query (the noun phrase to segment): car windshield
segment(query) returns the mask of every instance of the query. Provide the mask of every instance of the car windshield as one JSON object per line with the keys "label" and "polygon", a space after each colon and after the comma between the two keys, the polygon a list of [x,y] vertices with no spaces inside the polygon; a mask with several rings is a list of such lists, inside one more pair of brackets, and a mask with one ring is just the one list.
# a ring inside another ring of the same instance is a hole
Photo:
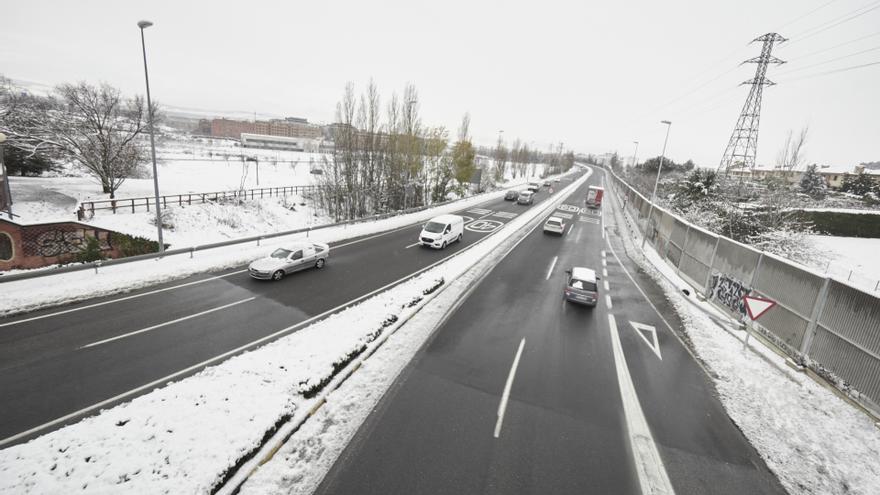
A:
{"label": "car windshield", "polygon": [[569,286],[575,289],[596,292],[597,288],[596,284],[592,282],[583,281],[578,279],[571,279]]}
{"label": "car windshield", "polygon": [[429,222],[425,225],[424,230],[430,233],[439,233],[443,231],[446,225],[438,222]]}
{"label": "car windshield", "polygon": [[271,254],[272,259],[273,258],[280,259],[286,259],[291,253],[291,251],[284,249],[279,248]]}
{"label": "car windshield", "polygon": [[546,222],[547,224],[555,226],[559,226],[561,223],[561,222],[557,220],[551,219]]}

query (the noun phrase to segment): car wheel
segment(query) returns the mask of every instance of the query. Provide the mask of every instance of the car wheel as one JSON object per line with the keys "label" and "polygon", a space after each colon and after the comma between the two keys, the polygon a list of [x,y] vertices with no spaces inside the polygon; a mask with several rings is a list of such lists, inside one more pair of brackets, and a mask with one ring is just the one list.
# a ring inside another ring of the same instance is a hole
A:
{"label": "car wheel", "polygon": [[325,259],[321,258],[317,260],[315,266],[319,269],[323,268],[325,264]]}
{"label": "car wheel", "polygon": [[441,246],[441,250],[445,250],[447,246],[447,243],[444,241]]}
{"label": "car wheel", "polygon": [[272,275],[272,280],[277,281],[281,280],[284,276],[284,271],[282,270],[276,270]]}
{"label": "car wheel", "polygon": [[457,236],[457,242],[461,242],[462,238],[462,234],[459,234],[458,238]]}

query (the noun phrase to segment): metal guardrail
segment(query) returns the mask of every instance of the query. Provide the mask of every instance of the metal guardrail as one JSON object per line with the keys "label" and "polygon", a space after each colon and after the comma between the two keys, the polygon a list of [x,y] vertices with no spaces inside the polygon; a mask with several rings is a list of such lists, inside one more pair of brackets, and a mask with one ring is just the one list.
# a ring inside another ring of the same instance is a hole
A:
{"label": "metal guardrail", "polygon": [[196,252],[233,245],[254,242],[258,245],[262,240],[298,234],[335,227],[373,221],[422,211],[428,209],[446,205],[469,198],[462,198],[424,206],[369,216],[335,223],[260,235],[188,247],[166,250],[163,254],[155,253],[77,264],[66,265],[51,269],[4,275],[0,273],[0,283],[9,282],[92,269],[96,270],[102,267],[184,254],[192,255]]}
{"label": "metal guardrail", "polygon": [[[180,206],[224,201],[232,199],[256,199],[292,195],[312,192],[322,187],[317,185],[302,185],[265,188],[258,188],[200,193],[193,193],[159,196],[163,208],[167,208],[169,204]],[[136,198],[124,198],[81,202],[76,212],[78,220],[94,217],[96,211],[109,210],[113,213],[134,213],[140,208],[144,208],[148,213],[155,202],[155,197],[138,197]]]}
{"label": "metal guardrail", "polygon": [[816,271],[705,230],[684,220],[650,201],[613,172],[606,168],[624,208],[636,221],[636,227],[677,274],[702,293],[713,306],[738,319],[745,320],[743,295],[760,296],[776,301],[777,305],[752,326],[783,352],[835,385],[867,408],[880,412],[880,299],[876,295]]}

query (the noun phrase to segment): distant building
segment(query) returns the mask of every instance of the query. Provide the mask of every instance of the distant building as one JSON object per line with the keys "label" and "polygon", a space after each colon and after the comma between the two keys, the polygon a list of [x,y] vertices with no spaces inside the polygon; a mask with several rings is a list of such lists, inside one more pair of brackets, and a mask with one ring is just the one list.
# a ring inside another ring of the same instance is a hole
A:
{"label": "distant building", "polygon": [[312,139],[300,137],[292,137],[264,135],[245,133],[241,133],[241,143],[243,147],[250,148],[257,148],[281,150],[316,152],[320,150],[322,141],[321,139]]}
{"label": "distant building", "polygon": [[[823,177],[829,188],[834,189],[840,189],[847,177],[862,174],[868,174],[876,184],[880,185],[880,162],[871,162],[857,165],[852,168],[826,165],[819,166],[817,170]],[[786,170],[779,167],[769,167],[757,166],[753,169],[733,168],[727,172],[731,175],[737,177],[746,177],[756,179],[763,179],[771,177],[784,177],[789,184],[798,184],[804,175],[805,170]]]}
{"label": "distant building", "polygon": [[198,128],[199,134],[214,137],[220,137],[240,139],[242,134],[299,138],[318,140],[322,138],[323,132],[321,126],[308,123],[307,119],[292,117],[284,119],[274,119],[266,121],[245,121],[233,120],[224,118],[200,121]]}

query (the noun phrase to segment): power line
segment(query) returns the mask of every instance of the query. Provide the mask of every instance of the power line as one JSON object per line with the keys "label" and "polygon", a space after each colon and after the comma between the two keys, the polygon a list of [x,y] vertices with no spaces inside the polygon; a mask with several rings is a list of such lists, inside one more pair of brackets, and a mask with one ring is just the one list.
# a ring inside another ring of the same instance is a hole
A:
{"label": "power line", "polygon": [[784,28],[808,16],[829,5],[836,2],[838,0],[831,0],[829,1],[790,21],[779,27],[776,31],[779,32]]}
{"label": "power line", "polygon": [[875,61],[869,63],[835,69],[827,71],[811,74],[804,75],[783,81],[784,82],[789,82],[807,79],[841,72],[845,72],[862,68],[878,65],[880,65],[880,61]]}
{"label": "power line", "polygon": [[806,30],[796,35],[792,36],[792,42],[788,46],[812,37],[835,27],[846,22],[853,20],[875,10],[880,7],[880,1],[876,1],[837,17],[825,23]]}
{"label": "power line", "polygon": [[837,61],[873,51],[880,50],[880,46],[875,46],[877,47],[870,48],[824,61],[796,68],[781,72],[776,75],[782,76],[797,72],[818,66],[823,65]]}
{"label": "power line", "polygon": [[820,50],[808,53],[795,58],[789,59],[789,63],[816,55],[822,53],[829,51],[836,48],[850,44],[872,37],[880,35],[880,31],[867,35],[863,36]]}

